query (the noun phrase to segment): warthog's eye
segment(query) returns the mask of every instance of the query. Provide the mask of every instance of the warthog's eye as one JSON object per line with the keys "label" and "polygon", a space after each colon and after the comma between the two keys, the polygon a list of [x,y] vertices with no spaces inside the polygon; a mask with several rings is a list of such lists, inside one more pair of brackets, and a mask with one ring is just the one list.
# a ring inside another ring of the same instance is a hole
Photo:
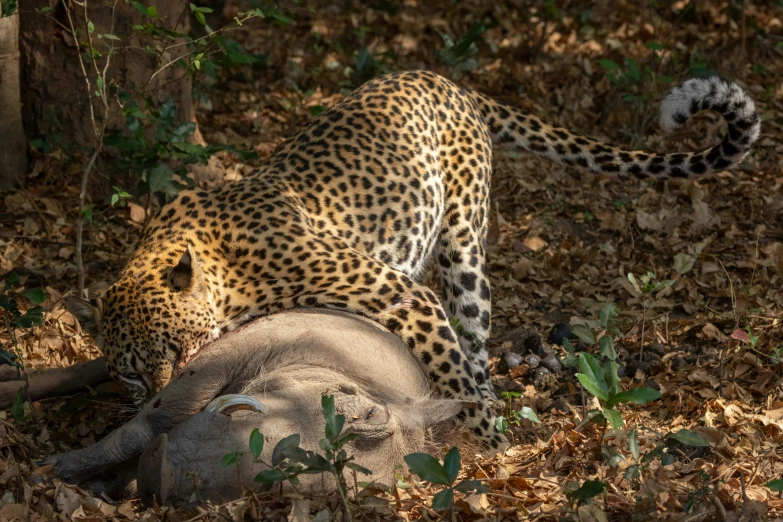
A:
{"label": "warthog's eye", "polygon": [[377,406],[372,406],[366,410],[362,416],[362,420],[367,421],[371,419],[375,414],[377,410]]}

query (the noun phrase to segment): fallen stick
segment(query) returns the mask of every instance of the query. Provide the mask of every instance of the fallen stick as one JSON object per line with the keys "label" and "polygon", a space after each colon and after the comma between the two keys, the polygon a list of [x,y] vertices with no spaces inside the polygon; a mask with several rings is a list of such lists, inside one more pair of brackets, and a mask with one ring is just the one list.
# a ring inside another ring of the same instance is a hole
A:
{"label": "fallen stick", "polygon": [[[68,367],[36,370],[29,370],[29,396],[34,401],[59,395],[72,393],[110,379],[105,363],[104,356],[84,363],[78,363]],[[12,406],[18,390],[24,386],[24,379],[20,380],[15,369],[11,368],[3,368],[0,372],[0,409],[6,409]]]}

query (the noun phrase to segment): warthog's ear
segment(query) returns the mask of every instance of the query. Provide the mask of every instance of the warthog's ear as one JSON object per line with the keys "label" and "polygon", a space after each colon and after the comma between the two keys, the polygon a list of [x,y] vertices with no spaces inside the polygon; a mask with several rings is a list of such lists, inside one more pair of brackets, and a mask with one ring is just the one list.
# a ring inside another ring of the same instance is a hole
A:
{"label": "warthog's ear", "polygon": [[83,299],[74,296],[66,298],[66,308],[78,321],[82,329],[91,335],[96,340],[99,332],[98,326],[100,322],[101,314],[100,308],[92,305]]}
{"label": "warthog's ear", "polygon": [[170,277],[171,284],[175,291],[186,291],[190,293],[198,293],[203,289],[204,281],[201,262],[191,245],[188,245],[177,265],[171,270]]}
{"label": "warthog's ear", "polygon": [[458,400],[442,399],[429,399],[424,401],[420,405],[420,411],[427,427],[452,419],[462,410],[462,402]]}

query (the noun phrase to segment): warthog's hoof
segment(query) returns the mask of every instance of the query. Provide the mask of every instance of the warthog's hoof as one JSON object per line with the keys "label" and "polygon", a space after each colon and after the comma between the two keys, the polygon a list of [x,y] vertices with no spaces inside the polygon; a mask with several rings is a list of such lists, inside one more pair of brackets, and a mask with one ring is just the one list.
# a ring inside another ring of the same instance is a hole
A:
{"label": "warthog's hoof", "polygon": [[161,506],[166,504],[173,490],[175,478],[173,469],[167,457],[168,437],[165,433],[155,438],[146,448],[139,459],[138,470],[138,491],[139,497],[146,506],[153,506],[155,502]]}

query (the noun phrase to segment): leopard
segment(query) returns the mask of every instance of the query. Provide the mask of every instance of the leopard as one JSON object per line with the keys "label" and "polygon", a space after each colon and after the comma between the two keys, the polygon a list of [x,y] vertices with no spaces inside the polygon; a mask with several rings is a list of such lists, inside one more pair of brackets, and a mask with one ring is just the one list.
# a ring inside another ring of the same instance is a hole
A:
{"label": "leopard", "polygon": [[[498,450],[509,447],[493,408],[496,396],[490,377],[487,347],[491,318],[491,296],[487,260],[490,183],[494,150],[506,149],[531,153],[583,171],[626,179],[663,179],[705,175],[738,166],[760,134],[760,121],[752,98],[739,85],[718,77],[692,78],[675,88],[662,100],[660,123],[665,130],[677,129],[700,110],[717,111],[727,123],[727,133],[716,146],[697,152],[653,153],[619,148],[556,125],[423,69],[384,75],[368,81],[281,143],[261,165],[241,180],[208,190],[198,188],[182,191],[157,213],[117,280],[97,301],[68,297],[66,306],[105,355],[108,371],[140,405],[162,388],[202,347],[230,329],[258,317],[297,307],[320,307],[353,312],[376,321],[401,338],[424,367],[436,391],[464,402],[460,421],[484,448]],[[420,281],[431,257],[442,286],[442,298]]]}

